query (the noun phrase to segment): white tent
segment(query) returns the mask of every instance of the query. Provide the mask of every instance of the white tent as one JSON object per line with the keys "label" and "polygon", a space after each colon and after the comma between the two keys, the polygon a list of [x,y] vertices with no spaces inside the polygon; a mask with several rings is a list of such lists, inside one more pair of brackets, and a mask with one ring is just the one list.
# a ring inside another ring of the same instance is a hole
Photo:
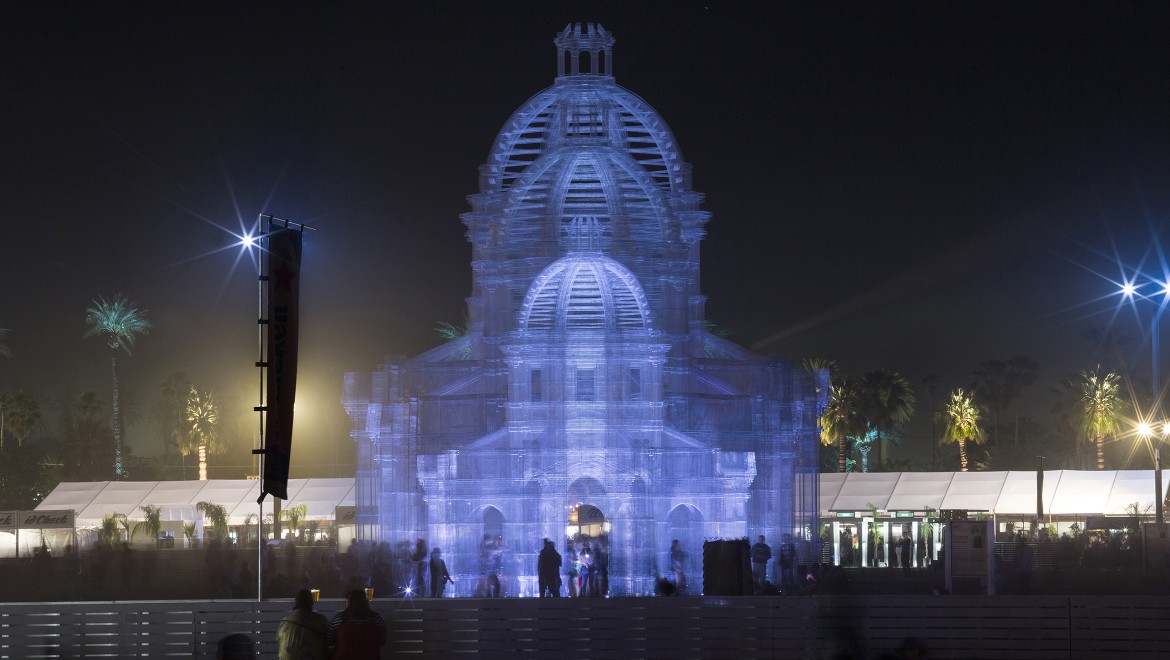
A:
{"label": "white tent", "polygon": [[928,473],[902,473],[895,486],[887,504],[887,510],[924,511],[928,508],[936,510],[941,508],[943,499],[955,474],[947,472],[943,473],[930,472]]}
{"label": "white tent", "polygon": [[[71,510],[77,512],[76,527],[82,528],[99,526],[103,517],[110,514],[123,514],[133,520],[141,520],[143,516],[142,505],[160,506],[163,521],[201,521],[203,515],[196,510],[197,503],[204,501],[223,505],[228,512],[228,524],[242,525],[248,515],[258,513],[259,482],[255,480],[221,480],[191,481],[140,482],[62,482],[37,506],[36,510]],[[332,520],[336,506],[354,506],[354,478],[336,479],[289,479],[287,508],[303,502],[309,511],[306,520]],[[266,498],[265,513],[271,513],[272,499]]]}
{"label": "white tent", "polygon": [[902,473],[849,473],[846,478],[842,487],[833,504],[832,511],[863,511],[875,508],[885,510],[889,499]]}
{"label": "white tent", "polygon": [[[944,472],[826,473],[820,475],[819,502],[822,516],[831,516],[836,512],[866,512],[876,508],[887,512],[956,509],[1010,516],[1033,515],[1036,509],[1036,473],[1032,471],[1005,472]],[[77,528],[97,527],[105,515],[118,512],[139,521],[143,504],[162,507],[164,521],[195,521],[203,518],[195,509],[196,502],[207,501],[223,505],[228,510],[230,525],[242,525],[247,516],[258,512],[259,481],[252,480],[215,480],[163,482],[65,482],[58,485],[36,510],[71,510],[77,512]],[[1149,514],[1154,508],[1154,476],[1152,470],[1112,471],[1045,470],[1044,495],[1045,514],[1065,516],[1131,515],[1135,504],[1140,514]],[[354,478],[290,479],[285,507],[306,504],[308,521],[332,520],[337,506],[355,506]],[[271,498],[265,504],[266,514],[271,512]],[[1163,483],[1163,498],[1169,485]]]}
{"label": "white tent", "polygon": [[847,475],[846,473],[824,473],[820,475],[819,486],[819,506],[822,513],[833,511],[833,505],[843,486]]}
{"label": "white tent", "polygon": [[[865,512],[876,507],[884,512],[953,509],[1013,516],[1034,515],[1036,511],[1036,471],[1013,471],[1009,472],[931,472],[822,474],[820,496],[821,515],[844,511]],[[1154,475],[1152,470],[1100,471],[1049,470],[1044,472],[1043,502],[1045,515],[1075,516],[1130,515],[1135,504],[1140,514],[1148,514],[1154,509]],[[1170,483],[1163,483],[1163,498]]]}

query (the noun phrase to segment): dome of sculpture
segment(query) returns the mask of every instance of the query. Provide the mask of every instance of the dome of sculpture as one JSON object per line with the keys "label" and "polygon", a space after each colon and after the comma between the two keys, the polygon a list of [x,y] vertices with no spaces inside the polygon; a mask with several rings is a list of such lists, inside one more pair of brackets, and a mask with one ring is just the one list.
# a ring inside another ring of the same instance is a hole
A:
{"label": "dome of sculpture", "polygon": [[650,316],[644,293],[635,276],[617,261],[599,254],[574,253],[555,262],[540,273],[529,289],[523,305],[519,325],[521,330],[597,330],[612,331],[645,330],[650,328]]}
{"label": "dome of sculpture", "polygon": [[541,156],[567,146],[609,147],[629,155],[651,184],[663,190],[678,192],[690,185],[688,171],[675,139],[666,123],[654,109],[636,94],[616,84],[612,75],[614,38],[599,25],[575,24],[565,28],[557,37],[558,73],[554,85],[533,96],[509,118],[495,139],[481,182],[483,191],[505,191],[519,183],[520,175]]}

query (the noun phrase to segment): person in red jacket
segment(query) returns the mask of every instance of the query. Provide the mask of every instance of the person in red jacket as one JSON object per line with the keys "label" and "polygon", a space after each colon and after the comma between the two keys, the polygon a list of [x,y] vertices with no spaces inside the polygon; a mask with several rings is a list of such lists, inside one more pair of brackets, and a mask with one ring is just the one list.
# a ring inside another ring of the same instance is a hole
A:
{"label": "person in red jacket", "polygon": [[336,660],[377,660],[380,656],[380,650],[387,640],[385,622],[379,614],[371,610],[364,590],[356,589],[347,593],[345,609],[334,616],[329,624],[326,641],[332,652],[330,657]]}

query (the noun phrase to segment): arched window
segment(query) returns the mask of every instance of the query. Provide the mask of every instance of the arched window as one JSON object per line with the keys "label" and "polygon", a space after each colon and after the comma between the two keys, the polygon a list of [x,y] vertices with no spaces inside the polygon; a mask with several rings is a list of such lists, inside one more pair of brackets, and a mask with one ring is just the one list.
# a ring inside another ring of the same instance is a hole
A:
{"label": "arched window", "polygon": [[490,506],[484,510],[483,517],[483,534],[485,538],[492,539],[503,536],[504,530],[504,516],[497,508]]}

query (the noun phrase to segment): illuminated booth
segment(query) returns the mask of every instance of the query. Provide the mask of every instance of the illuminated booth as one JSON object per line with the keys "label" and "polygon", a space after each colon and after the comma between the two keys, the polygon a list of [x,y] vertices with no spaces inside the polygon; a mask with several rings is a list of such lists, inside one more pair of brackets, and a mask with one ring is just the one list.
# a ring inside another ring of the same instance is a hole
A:
{"label": "illuminated booth", "polygon": [[652,594],[658,577],[670,575],[669,549],[676,538],[687,553],[685,567],[693,587],[702,584],[702,545],[705,539],[792,535],[808,542],[816,539],[818,420],[827,390],[827,371],[813,377],[788,361],[763,358],[710,332],[700,291],[700,246],[710,214],[700,209],[703,195],[691,189],[691,170],[666,122],[643,100],[614,82],[614,37],[598,25],[568,26],[555,40],[558,72],[553,85],[529,99],[506,121],[480,171],[480,188],[463,219],[472,248],[472,284],[465,335],[414,358],[391,358],[373,372],[346,374],[343,404],[352,419],[357,455],[355,534],[359,540],[394,543],[419,539],[441,549],[461,593],[474,592],[488,546],[502,555],[498,563],[504,595],[536,595],[536,553],[543,538],[591,540],[607,549],[611,595]]}
{"label": "illuminated booth", "polygon": [[73,510],[52,510],[47,509],[27,511],[0,511],[0,558],[34,557],[43,552],[53,555],[60,556],[68,545],[75,545],[75,518]]}
{"label": "illuminated booth", "polygon": [[909,535],[914,550],[911,566],[923,567],[938,559],[946,515],[956,511],[972,518],[993,519],[997,543],[1010,543],[1017,532],[1023,532],[1033,541],[1037,535],[1037,495],[1044,510],[1038,521],[1049,540],[1057,540],[1062,534],[1089,529],[1113,530],[1136,529],[1141,518],[1154,516],[1155,478],[1152,470],[1104,470],[1096,471],[1046,470],[1039,494],[1037,471],[829,473],[820,475],[820,507],[823,518],[820,533],[824,546],[822,561],[856,567],[897,566],[896,543],[903,535]]}

